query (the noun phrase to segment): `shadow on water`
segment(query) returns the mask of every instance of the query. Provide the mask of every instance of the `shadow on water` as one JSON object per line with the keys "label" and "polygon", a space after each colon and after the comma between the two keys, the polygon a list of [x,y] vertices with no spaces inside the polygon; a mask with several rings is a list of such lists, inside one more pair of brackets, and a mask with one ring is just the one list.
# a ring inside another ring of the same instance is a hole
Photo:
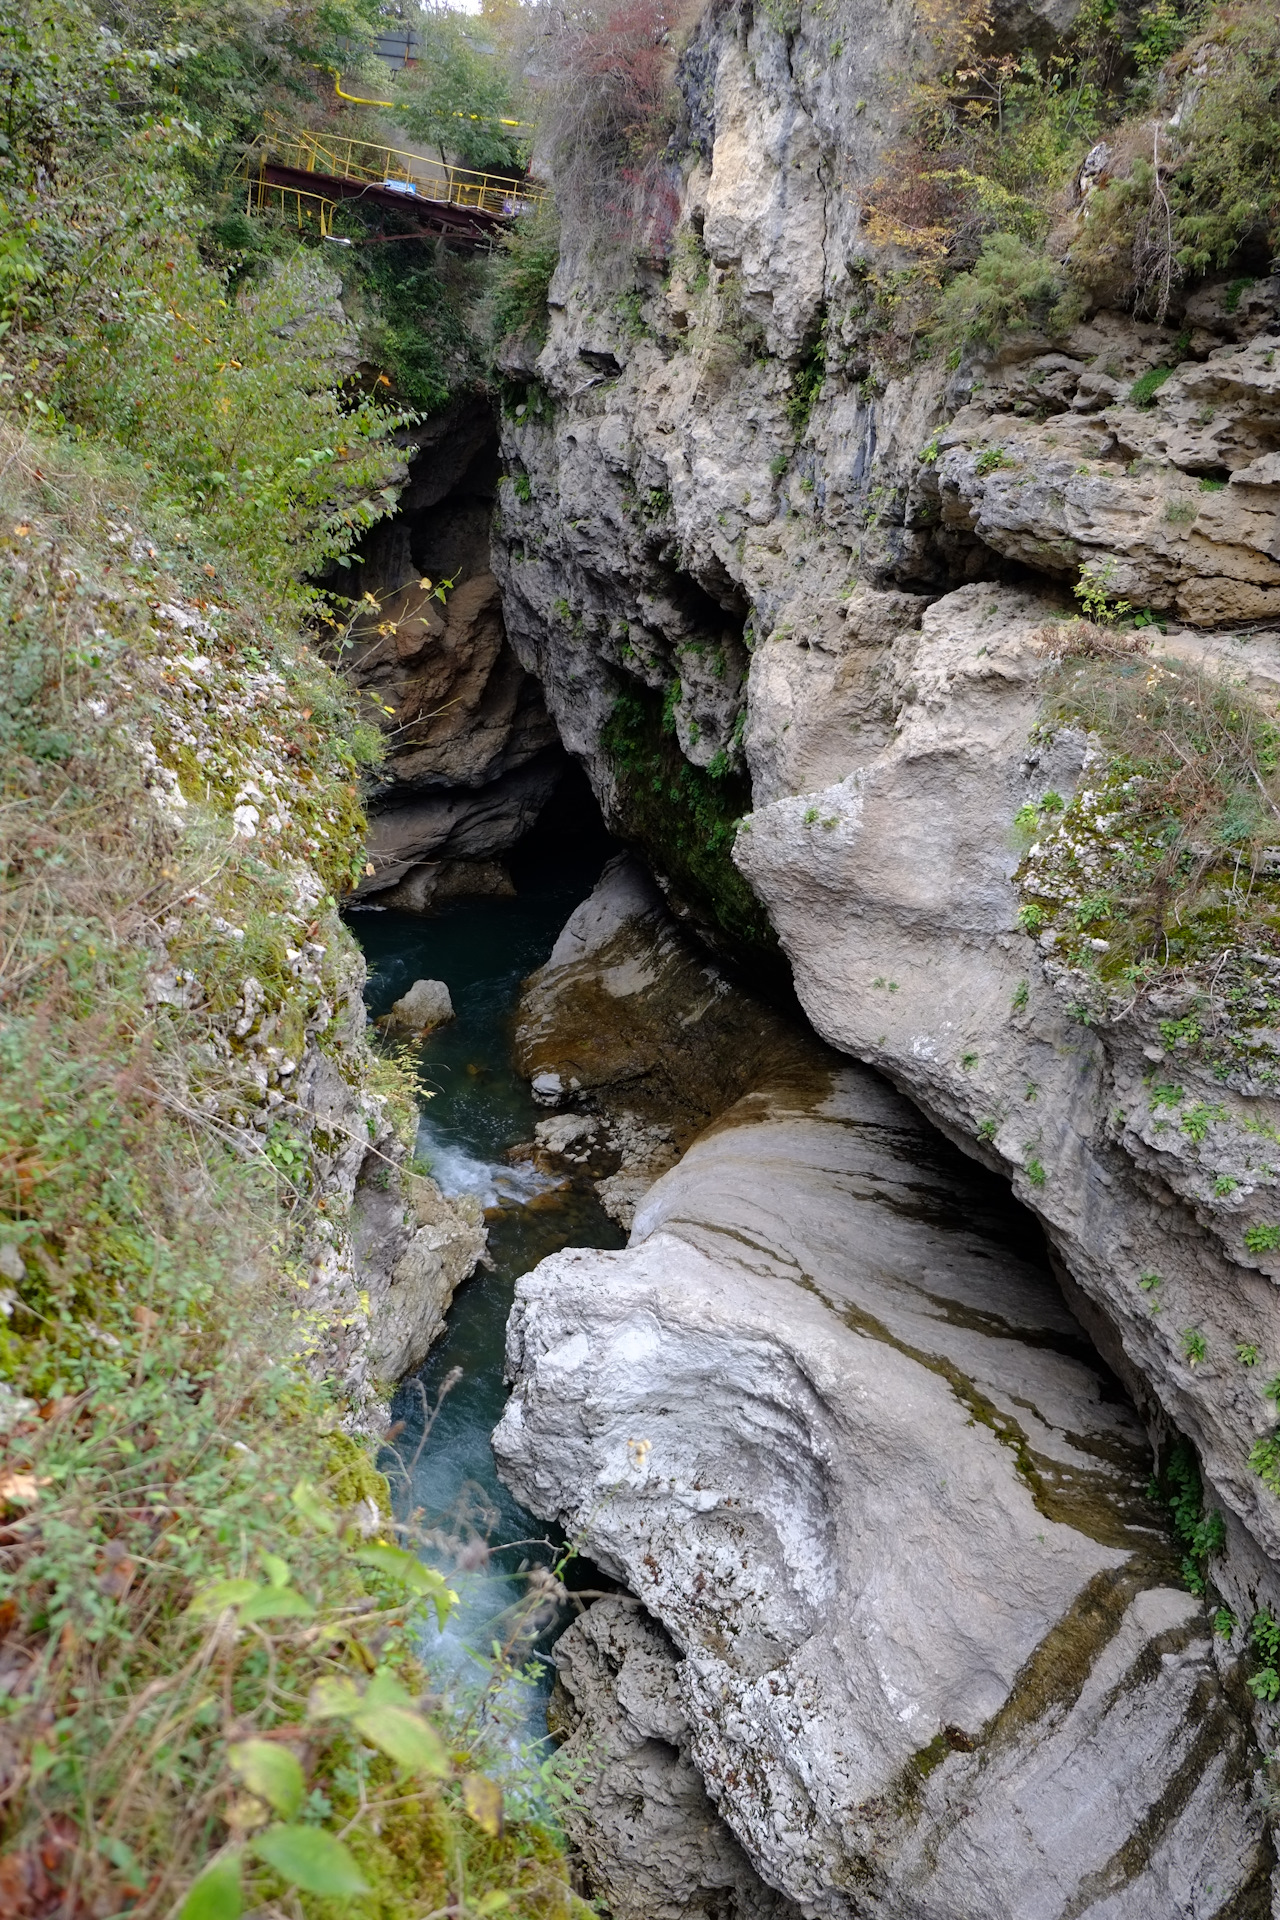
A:
{"label": "shadow on water", "polygon": [[[610,849],[603,839],[578,836],[557,847],[534,847],[514,868],[516,898],[463,902],[428,917],[392,911],[354,911],[350,923],[367,956],[369,1013],[376,1018],[418,978],[445,980],[458,1018],[429,1037],[422,1050],[423,1080],[434,1091],[419,1120],[418,1151],[447,1195],[475,1194],[486,1206],[490,1261],[458,1290],[445,1334],[417,1373],[399,1385],[391,1410],[400,1429],[386,1458],[400,1518],[416,1514],[434,1549],[428,1556],[451,1577],[462,1603],[442,1636],[424,1650],[439,1678],[465,1686],[484,1678],[468,1649],[489,1653],[495,1640],[505,1644],[515,1608],[529,1591],[524,1569],[554,1564],[562,1548],[561,1536],[523,1509],[499,1481],[489,1437],[506,1400],[503,1372],[505,1327],[518,1277],[565,1245],[620,1247],[626,1235],[603,1211],[589,1185],[560,1186],[528,1165],[511,1166],[506,1150],[530,1138],[540,1113],[512,1062],[513,1017],[522,980],[546,959],[565,918],[590,890]],[[544,1737],[549,1671],[504,1706],[527,1737]],[[544,1652],[567,1619],[566,1610],[546,1608],[531,1653]],[[598,1584],[589,1567],[569,1576],[569,1586]]]}

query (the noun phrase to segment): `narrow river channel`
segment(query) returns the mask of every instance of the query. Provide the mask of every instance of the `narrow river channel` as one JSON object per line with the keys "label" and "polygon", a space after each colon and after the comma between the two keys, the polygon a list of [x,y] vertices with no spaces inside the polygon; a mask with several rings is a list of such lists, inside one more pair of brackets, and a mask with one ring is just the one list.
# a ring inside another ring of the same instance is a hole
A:
{"label": "narrow river channel", "polygon": [[[424,1526],[464,1546],[464,1565],[453,1580],[463,1603],[439,1645],[428,1650],[435,1666],[453,1670],[462,1685],[480,1670],[469,1654],[503,1640],[511,1610],[526,1594],[522,1566],[551,1563],[559,1546],[498,1480],[490,1438],[506,1397],[503,1376],[505,1327],[517,1279],[544,1257],[566,1245],[620,1247],[626,1238],[585,1184],[560,1185],[527,1163],[512,1165],[507,1150],[531,1139],[540,1112],[512,1061],[512,1034],[521,981],[546,959],[567,916],[593,886],[608,850],[590,841],[551,853],[545,843],[512,864],[516,898],[467,900],[428,917],[391,910],[355,912],[350,922],[369,963],[367,1003],[375,1019],[418,978],[441,979],[449,986],[457,1020],[432,1034],[422,1048],[423,1082],[433,1096],[423,1102],[417,1149],[446,1195],[477,1195],[486,1209],[490,1261],[458,1290],[444,1335],[418,1372],[400,1385],[391,1413],[400,1424],[391,1469],[399,1509],[420,1512]],[[513,1710],[526,1738],[544,1738],[551,1673],[545,1665],[541,1680],[527,1688]],[[565,1619],[563,1612],[538,1639],[535,1651],[544,1653]],[[424,1415],[440,1402],[422,1446]],[[461,1377],[439,1400],[445,1381],[458,1370]]]}

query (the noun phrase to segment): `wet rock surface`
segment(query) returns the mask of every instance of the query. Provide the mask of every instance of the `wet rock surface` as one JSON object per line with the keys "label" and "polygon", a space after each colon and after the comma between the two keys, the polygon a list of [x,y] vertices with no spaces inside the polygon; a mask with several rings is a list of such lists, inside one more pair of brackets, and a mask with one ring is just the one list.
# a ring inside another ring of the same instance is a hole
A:
{"label": "wet rock surface", "polygon": [[444,1328],[445,1317],[459,1283],[470,1276],[484,1255],[487,1237],[480,1203],[471,1196],[446,1198],[432,1179],[419,1174],[391,1180],[385,1167],[367,1166],[354,1193],[351,1223],[352,1244],[360,1271],[377,1273],[381,1281],[371,1319],[368,1340],[370,1373],[382,1385],[394,1384],[419,1365]]}
{"label": "wet rock surface", "polygon": [[[1011,1176],[1015,1192],[1040,1216],[1092,1315],[1091,1330],[1140,1396],[1148,1417],[1191,1435],[1231,1526],[1242,1610],[1270,1587],[1267,1566],[1280,1555],[1275,1503],[1247,1463],[1254,1440],[1271,1426],[1268,1409],[1233,1356],[1239,1342],[1270,1351],[1277,1308],[1271,1264],[1248,1253],[1238,1207],[1210,1206],[1214,1178],[1243,1150],[1251,1126],[1276,1124],[1272,1095],[1230,1102],[1211,1072],[1179,1059],[1178,1078],[1233,1117],[1219,1137],[1200,1143],[1157,1123],[1150,1064],[1163,1053],[1155,1017],[1093,1027],[1076,1017],[1076,983],[1055,973],[1052,943],[1040,944],[1019,925],[1014,817],[1026,800],[1087,784],[1095,753],[1083,735],[1064,728],[1048,743],[1033,744],[1053,602],[1009,587],[974,584],[936,602],[889,656],[885,682],[899,690],[887,743],[835,785],[761,804],[734,848],[782,936],[805,1012],[826,1041],[882,1069],[941,1127]],[[1273,643],[1171,635],[1161,643],[1266,678],[1275,669]],[[765,764],[779,714],[765,651],[756,721]],[[1248,1175],[1251,1206],[1269,1208],[1273,1175],[1260,1167]],[[1181,1335],[1200,1327],[1213,1357],[1205,1368],[1191,1363]],[[1163,1277],[1158,1311],[1140,1282],[1153,1271]]]}
{"label": "wet rock surface", "polygon": [[454,1018],[454,1009],[447,984],[443,981],[420,979],[414,981],[408,992],[394,1002],[384,1024],[391,1028],[412,1033],[424,1033]]}
{"label": "wet rock surface", "polygon": [[546,964],[530,977],[522,993],[515,1041],[517,1061],[543,1105],[564,1109],[536,1128],[536,1146],[547,1159],[592,1167],[605,1208],[629,1229],[642,1196],[705,1124],[768,1071],[821,1072],[825,1053],[800,1027],[733,983],[674,921],[659,890],[633,856],[621,855],[609,864],[595,890],[568,920]]}
{"label": "wet rock surface", "polygon": [[1204,1610],[1180,1587],[1160,1516],[1144,1499],[1150,1456],[1132,1405],[1100,1369],[1034,1244],[1020,1239],[1001,1191],[948,1154],[901,1098],[851,1066],[820,1088],[763,1087],[723,1117],[648,1194],[626,1252],[556,1254],[520,1283],[508,1337],[514,1395],[494,1440],[504,1475],[525,1504],[581,1535],[587,1553],[636,1592],[676,1645],[673,1714],[711,1797],[765,1880],[810,1913],[1027,1919],[1089,1912],[1114,1916],[1266,1913],[1269,1852],[1252,1792],[1257,1750],[1219,1675]]}

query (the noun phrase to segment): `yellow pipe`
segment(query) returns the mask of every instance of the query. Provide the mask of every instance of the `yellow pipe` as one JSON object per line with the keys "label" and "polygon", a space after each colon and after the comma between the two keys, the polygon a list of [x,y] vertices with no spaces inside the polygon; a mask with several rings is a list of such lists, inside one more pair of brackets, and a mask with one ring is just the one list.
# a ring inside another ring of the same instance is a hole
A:
{"label": "yellow pipe", "polygon": [[390,101],[369,99],[358,96],[353,96],[342,90],[340,82],[341,76],[340,69],[328,69],[333,74],[335,86],[335,93],[342,99],[357,104],[366,104],[382,108],[393,108],[396,103]]}
{"label": "yellow pipe", "polygon": [[[335,84],[335,92],[340,99],[356,104],[366,104],[381,108],[392,109],[396,106],[397,102],[353,96],[343,90],[340,83],[341,75],[340,70],[330,68]],[[516,129],[523,129],[528,125],[513,119],[499,118],[499,124]],[[466,115],[456,111],[453,117],[477,120],[481,117],[477,115]]]}

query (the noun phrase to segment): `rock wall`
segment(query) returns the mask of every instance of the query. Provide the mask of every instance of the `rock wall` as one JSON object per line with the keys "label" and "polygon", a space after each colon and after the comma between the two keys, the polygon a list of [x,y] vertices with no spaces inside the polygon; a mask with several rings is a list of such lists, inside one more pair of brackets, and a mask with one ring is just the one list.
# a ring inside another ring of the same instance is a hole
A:
{"label": "rock wall", "polygon": [[[504,1476],[526,1505],[559,1522],[660,1621],[675,1650],[612,1617],[572,1630],[563,1655],[566,1685],[609,1761],[595,1788],[593,1853],[607,1891],[626,1880],[621,1911],[696,1914],[707,1874],[670,1808],[685,1753],[762,1878],[808,1914],[987,1920],[1075,1915],[1268,1914],[1272,1852],[1252,1786],[1256,1764],[1240,1671],[1223,1653],[1146,1496],[1150,1455],[1132,1404],[1104,1373],[1002,1189],[952,1154],[903,1100],[856,1066],[800,1090],[767,1083],[728,1112],[646,1196],[625,1252],[564,1251],[519,1282],[507,1353],[515,1390],[494,1439]],[[728,1913],[769,1911],[724,1869]]]}
{"label": "rock wall", "polygon": [[[1029,854],[1014,822],[1049,794],[1098,812],[1101,744],[1072,726],[1040,727],[1056,642],[1077,579],[1163,619],[1152,653],[1245,688],[1273,716],[1280,685],[1280,280],[1210,281],[1177,300],[1164,327],[1100,309],[1063,333],[888,368],[877,356],[876,271],[858,216],[901,121],[906,74],[933,58],[906,11],[844,3],[782,17],[744,4],[709,8],[684,60],[685,123],[673,229],[612,252],[568,224],[542,352],[510,354],[493,559],[512,645],[615,827],[710,943],[764,977],[779,943],[805,1014],[832,1049],[877,1068],[967,1155],[1004,1179],[1045,1229],[1057,1287],[973,1231],[957,1254],[955,1187],[928,1182],[941,1213],[878,1238],[918,1122],[876,1083],[824,1061],[825,1095],[771,1073],[643,1196],[626,1254],[561,1254],[523,1283],[510,1331],[515,1394],[498,1442],[520,1497],[563,1520],[658,1619],[671,1644],[622,1611],[565,1641],[566,1727],[610,1756],[583,1844],[620,1911],[689,1912],[754,1913],[761,1894],[704,1858],[640,1875],[639,1803],[674,1806],[690,1759],[763,1880],[807,1913],[924,1916],[1269,1913],[1269,1854],[1252,1797],[1248,1715],[1272,1745],[1274,1712],[1248,1696],[1250,1618],[1280,1600],[1280,1504],[1258,1463],[1277,1426],[1263,1388],[1280,1363],[1274,1138],[1280,1138],[1266,985],[1250,1014],[1248,1072],[1179,1038],[1183,1001],[1156,988],[1128,1012],[1086,1006],[1056,922],[1037,938],[1018,914]],[[1177,1434],[1192,1439],[1222,1531],[1208,1567],[1220,1636],[1127,1500]],[[600,1032],[629,1031],[599,995],[608,970],[637,960],[604,944],[586,971],[604,1016],[566,1045],[561,973],[534,988],[525,1051],[570,1125],[620,1077]],[[1052,44],[1071,7],[996,19],[1009,45]],[[1129,1398],[1082,1384],[1101,1355]],[[625,1706],[631,1660],[646,1673],[643,1710]],[[1086,885],[1096,856],[1083,839],[1069,850]],[[651,1703],[664,1661],[671,1732]]]}
{"label": "rock wall", "polygon": [[[687,139],[674,232],[632,268],[570,231],[551,293],[548,341],[504,415],[495,558],[511,641],[616,829],[647,855],[670,897],[720,948],[757,965],[779,939],[806,1011],[824,1040],[884,1071],[969,1152],[1005,1173],[1045,1225],[1094,1338],[1129,1382],[1157,1439],[1175,1428],[1194,1437],[1232,1541],[1222,1577],[1242,1617],[1275,1588],[1280,1507],[1249,1459],[1274,1426],[1262,1370],[1280,1361],[1273,1262],[1243,1237],[1269,1231],[1273,1170],[1255,1141],[1278,1123],[1261,1082],[1224,1106],[1208,1065],[1179,1060],[1179,1086],[1226,1116],[1209,1142],[1169,1136],[1150,1102],[1160,1007],[1117,1027],[1083,1024],[1050,953],[1018,925],[1013,820],[1024,800],[1084,789],[1089,743],[1063,731],[1051,749],[1033,740],[1045,676],[1039,631],[1063,612],[1078,574],[1174,620],[1159,646],[1275,697],[1274,643],[1260,627],[1280,590],[1276,399],[1280,280],[1201,286],[1160,326],[1099,310],[1054,341],[1028,333],[948,367],[934,357],[891,375],[874,363],[869,254],[856,215],[899,124],[902,72],[929,54],[897,11],[838,5],[781,30],[765,11],[729,5],[705,15],[686,63]],[[1042,36],[1062,30],[1071,10],[1037,17]],[[1000,16],[1013,41],[1031,26]]]}
{"label": "rock wall", "polygon": [[395,516],[367,536],[356,585],[370,601],[332,653],[348,677],[371,696],[370,710],[387,735],[388,751],[372,806],[368,856],[374,870],[362,884],[358,896],[417,911],[462,893],[494,893],[510,888],[499,858],[531,829],[564,772],[565,757],[537,680],[523,668],[507,641],[500,595],[490,562],[489,527],[499,472],[494,417],[485,400],[458,402],[414,431],[409,448],[411,471]]}

